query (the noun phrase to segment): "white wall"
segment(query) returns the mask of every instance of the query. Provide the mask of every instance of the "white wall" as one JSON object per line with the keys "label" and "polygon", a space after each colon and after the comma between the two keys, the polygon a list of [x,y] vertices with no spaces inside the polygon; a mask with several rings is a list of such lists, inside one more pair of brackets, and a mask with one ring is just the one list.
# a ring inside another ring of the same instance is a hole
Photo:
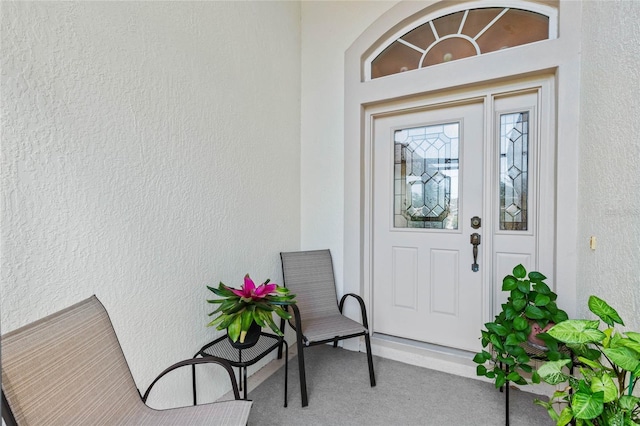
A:
{"label": "white wall", "polygon": [[[296,2],[2,2],[2,218],[1,237],[2,249],[1,326],[4,333],[96,293],[108,310],[138,386],[144,391],[154,376],[171,363],[189,357],[219,333],[205,327],[208,312],[206,283],[238,285],[247,271],[257,279],[282,280],[278,252],[300,248],[300,5]],[[183,381],[172,396],[158,387],[157,405],[190,404],[190,371],[185,371]],[[204,390],[211,397],[225,389]]]}
{"label": "white wall", "polygon": [[301,236],[301,248],[306,249],[331,248],[338,289],[342,292],[344,228],[344,169],[350,165],[344,163],[344,138],[344,60],[345,52],[361,33],[382,14],[395,5],[398,1],[303,1],[301,5],[302,19],[302,80],[301,127],[301,215],[302,219]]}
{"label": "white wall", "polygon": [[[578,289],[578,306],[582,315],[587,315],[587,296],[594,294],[608,301],[620,314],[630,329],[640,331],[640,275],[638,271],[640,264],[640,25],[640,1],[583,2],[582,86],[580,144],[579,238],[577,245],[579,256]],[[589,236],[597,237],[596,251],[589,249]]]}

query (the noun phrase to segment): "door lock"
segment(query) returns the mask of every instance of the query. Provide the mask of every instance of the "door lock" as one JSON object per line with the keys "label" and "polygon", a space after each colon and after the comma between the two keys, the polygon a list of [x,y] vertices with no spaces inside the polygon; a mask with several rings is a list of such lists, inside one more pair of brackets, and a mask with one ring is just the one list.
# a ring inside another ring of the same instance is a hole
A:
{"label": "door lock", "polygon": [[481,226],[481,218],[477,216],[475,216],[471,218],[471,227],[474,229],[479,229]]}
{"label": "door lock", "polygon": [[470,235],[470,242],[473,246],[473,256],[474,262],[472,265],[472,271],[474,272],[478,272],[479,270],[479,266],[477,262],[478,249],[478,245],[480,245],[481,241],[481,235],[477,233],[474,233]]}

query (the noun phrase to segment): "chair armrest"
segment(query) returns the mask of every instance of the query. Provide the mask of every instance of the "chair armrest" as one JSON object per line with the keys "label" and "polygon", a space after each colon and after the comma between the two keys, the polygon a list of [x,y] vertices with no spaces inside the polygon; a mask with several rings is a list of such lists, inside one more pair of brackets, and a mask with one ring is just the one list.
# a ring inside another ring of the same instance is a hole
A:
{"label": "chair armrest", "polygon": [[208,363],[220,365],[226,369],[231,381],[233,391],[235,399],[239,401],[240,396],[235,375],[229,362],[221,358],[210,356],[205,356],[207,357],[189,359],[178,362],[170,366],[157,376],[155,380],[150,385],[142,397],[142,401],[146,403],[146,401],[152,388],[159,380],[161,378],[168,373],[178,368],[185,366],[201,364],[208,364]]}
{"label": "chair armrest", "polygon": [[366,309],[364,301],[359,295],[352,293],[346,293],[341,299],[339,305],[339,310],[342,314],[343,310],[343,306],[345,301],[347,297],[351,296],[357,300],[360,306],[361,310],[362,323],[364,327],[368,330],[369,329],[368,324]]}
{"label": "chair armrest", "polygon": [[296,304],[292,304],[287,307],[291,307],[293,311],[293,315],[295,323],[295,327],[292,327],[295,329],[296,333],[296,337],[298,342],[304,342],[304,336],[302,332],[302,321],[299,308]]}

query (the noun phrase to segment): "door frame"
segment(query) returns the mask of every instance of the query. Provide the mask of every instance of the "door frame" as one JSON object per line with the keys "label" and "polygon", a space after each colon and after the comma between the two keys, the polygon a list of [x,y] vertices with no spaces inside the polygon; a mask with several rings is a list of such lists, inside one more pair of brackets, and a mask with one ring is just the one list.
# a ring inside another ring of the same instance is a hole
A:
{"label": "door frame", "polygon": [[553,283],[554,243],[556,231],[553,221],[546,220],[539,212],[555,210],[555,189],[554,174],[556,154],[554,94],[554,75],[542,74],[489,85],[482,84],[475,87],[460,89],[428,96],[419,96],[368,105],[363,112],[365,121],[363,155],[364,204],[363,281],[362,295],[368,308],[368,322],[375,330],[375,312],[373,308],[373,278],[374,222],[373,218],[374,204],[374,125],[377,118],[417,111],[436,109],[479,102],[484,106],[482,149],[483,153],[482,163],[483,177],[482,200],[483,238],[479,258],[483,299],[481,307],[482,324],[477,324],[480,331],[483,322],[489,322],[496,313],[502,299],[499,277],[495,276],[497,269],[492,237],[495,227],[498,201],[494,183],[497,183],[496,140],[496,118],[495,99],[520,93],[529,93],[537,91],[536,124],[533,130],[535,137],[535,152],[531,152],[534,163],[534,178],[530,183],[531,206],[539,211],[531,217],[536,222],[530,224],[536,239],[536,264],[527,267],[546,272]]}
{"label": "door frame", "polygon": [[[366,223],[371,223],[365,197],[371,188],[365,177],[365,134],[368,130],[365,111],[373,105],[392,102],[416,95],[432,95],[484,83],[498,83],[526,76],[554,75],[556,123],[554,131],[556,142],[556,168],[550,171],[556,178],[555,194],[563,194],[556,199],[554,211],[549,215],[555,218],[556,234],[553,242],[556,250],[551,268],[557,282],[551,284],[558,295],[558,302],[570,315],[575,314],[576,300],[577,255],[575,248],[577,234],[578,140],[578,120],[580,60],[581,6],[579,2],[559,2],[559,38],[480,56],[368,81],[363,80],[363,59],[392,28],[420,15],[438,12],[447,2],[408,2],[399,2],[371,25],[347,50],[345,58],[345,122],[344,250],[343,292],[365,293],[370,283],[370,272],[367,266],[371,262],[369,246],[371,239]],[[344,313],[353,318],[358,318],[358,310],[347,307]],[[344,345],[352,349],[359,349],[355,346]]]}

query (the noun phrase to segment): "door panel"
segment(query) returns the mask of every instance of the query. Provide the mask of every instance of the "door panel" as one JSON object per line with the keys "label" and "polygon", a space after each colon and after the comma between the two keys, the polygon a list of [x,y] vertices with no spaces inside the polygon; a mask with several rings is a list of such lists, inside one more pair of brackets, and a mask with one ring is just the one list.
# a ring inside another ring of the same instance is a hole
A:
{"label": "door panel", "polygon": [[[555,233],[552,215],[539,212],[554,212],[555,184],[552,171],[555,166],[553,127],[553,77],[530,82],[526,81],[451,93],[432,98],[419,98],[377,106],[370,110],[371,182],[370,286],[371,320],[373,332],[470,351],[480,350],[479,332],[484,323],[492,319],[506,296],[501,292],[502,278],[521,262],[528,270],[538,269],[550,275],[552,281]],[[470,236],[476,232],[480,239],[477,252],[478,271],[473,271],[474,255]],[[473,227],[471,218],[481,217],[481,225]]]}
{"label": "door panel", "polygon": [[[373,266],[374,332],[382,333],[475,351],[478,340],[476,326],[481,322],[482,274],[471,271],[470,217],[482,214],[482,151],[484,131],[484,102],[466,104],[381,117],[374,121],[374,253]],[[393,161],[403,155],[403,162]],[[406,150],[400,155],[398,149]]]}

